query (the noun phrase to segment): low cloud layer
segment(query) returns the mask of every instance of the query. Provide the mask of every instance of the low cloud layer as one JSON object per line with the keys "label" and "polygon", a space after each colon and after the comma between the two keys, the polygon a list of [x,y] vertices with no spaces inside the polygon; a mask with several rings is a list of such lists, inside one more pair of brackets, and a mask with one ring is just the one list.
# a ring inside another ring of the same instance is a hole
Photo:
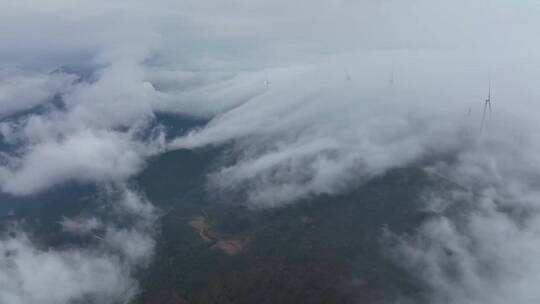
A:
{"label": "low cloud layer", "polygon": [[88,303],[112,303],[125,297],[135,282],[126,280],[129,275],[116,258],[104,255],[98,252],[78,249],[57,251],[36,248],[26,235],[20,234],[0,242],[0,251],[4,257],[1,264],[0,286],[2,286],[1,300],[6,303],[22,304],[33,303],[68,303],[75,300],[91,299]]}
{"label": "low cloud layer", "polygon": [[0,261],[0,301],[4,303],[24,304],[33,303],[70,303],[83,301],[85,303],[113,303],[124,302],[138,293],[138,283],[134,276],[135,271],[142,269],[150,262],[154,248],[154,226],[157,214],[151,204],[130,189],[120,189],[120,193],[116,193],[109,200],[111,212],[120,218],[129,218],[135,224],[122,227],[106,218],[100,219],[93,216],[73,219],[65,218],[61,223],[64,233],[91,238],[93,242],[84,247],[48,248],[44,245],[36,244],[27,233],[16,227],[10,234],[3,234],[0,240],[0,252],[3,257]]}
{"label": "low cloud layer", "polygon": [[52,99],[55,95],[62,94],[75,80],[74,76],[61,73],[47,74],[21,74],[17,71],[4,71],[0,76],[0,106],[0,118],[24,110],[28,110],[34,107]]}
{"label": "low cloud layer", "polygon": [[414,234],[402,238],[395,250],[399,261],[425,282],[430,289],[429,298],[432,303],[531,303],[540,300],[540,295],[534,286],[540,272],[536,262],[540,248],[538,241],[538,175],[539,163],[534,155],[540,141],[536,135],[528,133],[508,133],[508,128],[493,128],[473,145],[461,151],[456,162],[439,164],[429,170],[448,177],[460,185],[443,191],[429,193],[426,197],[426,206],[437,213]]}
{"label": "low cloud layer", "polygon": [[[442,212],[413,235],[403,237],[398,253],[411,272],[418,272],[430,287],[432,303],[532,303],[540,297],[533,285],[540,273],[534,266],[537,254],[537,179],[539,139],[536,135],[539,91],[536,81],[539,72],[538,5],[530,1],[396,1],[228,1],[160,1],[150,4],[143,1],[55,1],[0,1],[0,97],[0,190],[13,195],[37,194],[66,183],[96,184],[104,188],[122,189],[123,197],[108,199],[122,215],[137,218],[133,227],[119,227],[113,220],[97,217],[66,218],[62,223],[65,233],[94,237],[100,244],[95,248],[46,249],[20,229],[0,240],[0,303],[65,303],[86,299],[99,303],[121,301],[137,292],[132,270],[152,255],[155,209],[124,184],[144,167],[146,159],[167,150],[220,146],[229,148],[231,157],[207,177],[212,191],[242,191],[247,205],[258,208],[287,204],[322,193],[339,194],[393,168],[422,163],[427,158],[440,160],[431,170],[468,188],[453,194],[431,193],[426,200],[426,207]],[[157,111],[191,115],[211,120],[206,126],[166,143],[164,130],[154,122]],[[493,111],[483,123],[483,102],[491,81],[493,93]],[[51,272],[66,283],[60,291],[51,286]],[[465,203],[459,217],[443,211]],[[30,273],[32,267],[43,272]]]}
{"label": "low cloud layer", "polygon": [[[143,166],[145,158],[160,152],[164,135],[157,129],[149,136],[142,136],[154,116],[151,102],[157,94],[151,85],[144,81],[141,70],[137,63],[122,61],[96,71],[97,81],[83,80],[69,85],[61,95],[61,106],[51,107],[44,112],[32,113],[17,119],[0,122],[0,133],[5,144],[12,147],[13,151],[5,156],[0,167],[0,187],[6,192],[14,194],[31,194],[68,181],[89,182],[121,182],[140,170]],[[73,79],[76,75],[67,75],[67,79]],[[51,102],[50,97],[40,102]]]}
{"label": "low cloud layer", "polygon": [[[310,195],[324,193],[337,193],[393,168],[407,165],[435,155],[461,150],[482,134],[483,100],[487,95],[490,78],[495,87],[497,99],[512,95],[522,97],[521,104],[514,107],[497,101],[491,122],[504,130],[507,123],[519,117],[523,123],[514,125],[510,131],[519,133],[518,128],[528,129],[537,123],[523,111],[525,106],[531,104],[540,92],[534,91],[513,93],[498,85],[505,83],[513,85],[518,82],[505,79],[506,67],[498,68],[493,77],[483,65],[474,66],[474,62],[449,61],[447,51],[424,54],[406,53],[367,54],[335,58],[315,67],[290,68],[300,72],[275,75],[268,73],[271,85],[257,96],[217,116],[206,126],[170,143],[169,148],[193,148],[234,142],[235,161],[211,176],[211,183],[222,189],[248,188],[248,201],[256,204],[269,205],[291,202]],[[520,73],[529,73],[525,67]],[[400,63],[391,63],[392,59]]]}
{"label": "low cloud layer", "polygon": [[15,160],[18,164],[9,169],[4,169],[5,173],[2,177],[4,191],[13,194],[28,194],[40,192],[52,186],[71,180],[83,182],[89,182],[122,181],[140,169],[142,165],[142,156],[137,154],[137,150],[125,135],[110,133],[97,134],[88,131],[75,134],[66,139],[58,141],[48,141],[34,146],[20,159]]}

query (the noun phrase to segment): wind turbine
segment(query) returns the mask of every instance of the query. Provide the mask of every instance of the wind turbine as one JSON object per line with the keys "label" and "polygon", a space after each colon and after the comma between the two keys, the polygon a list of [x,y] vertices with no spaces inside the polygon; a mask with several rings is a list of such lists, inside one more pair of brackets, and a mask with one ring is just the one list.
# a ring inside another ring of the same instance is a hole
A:
{"label": "wind turbine", "polygon": [[492,89],[491,78],[489,79],[489,83],[488,96],[486,100],[485,98],[484,104],[482,120],[481,130],[483,130],[485,125],[487,115],[489,114],[491,117],[492,109],[492,102],[491,104],[492,96]]}
{"label": "wind turbine", "polygon": [[346,69],[345,72],[346,80],[349,81],[351,80],[351,77],[348,71]]}
{"label": "wind turbine", "polygon": [[392,62],[391,73],[391,77],[389,81],[389,86],[392,87],[394,86],[395,78],[395,66],[394,62]]}
{"label": "wind turbine", "polygon": [[488,96],[486,100],[485,98],[483,113],[483,122],[485,121],[486,115],[489,110],[489,112],[490,116],[492,112],[492,107],[491,100],[492,96],[491,87],[491,80],[489,80],[489,85]]}

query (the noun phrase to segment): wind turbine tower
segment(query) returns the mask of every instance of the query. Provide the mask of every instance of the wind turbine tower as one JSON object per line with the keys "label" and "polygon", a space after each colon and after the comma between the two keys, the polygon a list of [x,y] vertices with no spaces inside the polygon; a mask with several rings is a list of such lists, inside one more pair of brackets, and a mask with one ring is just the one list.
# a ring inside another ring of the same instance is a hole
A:
{"label": "wind turbine tower", "polygon": [[389,82],[389,86],[392,87],[394,86],[395,80],[395,65],[392,61],[391,74],[391,76]]}
{"label": "wind turbine tower", "polygon": [[487,115],[489,110],[489,115],[491,115],[492,111],[492,107],[491,100],[492,96],[491,87],[491,81],[490,79],[489,84],[488,96],[484,103],[483,117],[483,121],[485,121],[486,116]]}

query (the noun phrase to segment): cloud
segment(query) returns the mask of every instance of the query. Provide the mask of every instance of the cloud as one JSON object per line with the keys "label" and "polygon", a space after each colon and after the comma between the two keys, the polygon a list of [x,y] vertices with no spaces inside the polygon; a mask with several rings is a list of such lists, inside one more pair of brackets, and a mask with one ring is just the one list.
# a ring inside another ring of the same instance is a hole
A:
{"label": "cloud", "polygon": [[[435,153],[456,149],[463,144],[462,138],[478,121],[478,112],[472,117],[467,118],[467,110],[473,106],[472,100],[476,95],[480,99],[485,87],[477,78],[482,71],[462,72],[461,67],[451,67],[439,53],[414,57],[407,53],[378,54],[338,57],[315,66],[300,68],[294,67],[286,73],[268,73],[271,83],[269,89],[229,110],[224,110],[203,128],[171,142],[169,148],[191,148],[232,143],[236,159],[211,177],[211,183],[223,189],[248,188],[248,200],[256,204],[273,205],[320,193],[337,193],[392,168],[406,165]],[[390,85],[392,66],[387,60],[392,57],[401,59],[396,84]],[[448,66],[448,75],[435,76],[420,69],[429,69],[430,65]],[[464,74],[449,87],[445,87],[452,75],[460,72]],[[468,86],[472,82],[478,83],[479,87]]]}
{"label": "cloud", "polygon": [[3,257],[1,264],[0,281],[1,290],[0,297],[1,302],[18,304],[41,303],[68,303],[79,300],[87,300],[91,303],[114,303],[130,294],[130,288],[135,282],[129,278],[128,274],[117,259],[89,250],[74,249],[60,250],[49,250],[36,247],[29,239],[27,235],[21,234],[4,239],[0,243],[0,252]]}
{"label": "cloud", "polygon": [[94,217],[89,218],[85,218],[73,219],[64,217],[59,223],[62,227],[62,231],[78,235],[87,235],[103,227],[103,223],[98,219]]}
{"label": "cloud", "polygon": [[538,242],[539,222],[539,193],[537,189],[538,171],[540,164],[536,156],[540,139],[535,132],[525,132],[536,128],[536,121],[526,121],[522,120],[511,126],[498,124],[492,120],[488,129],[467,146],[463,147],[451,161],[443,160],[427,170],[438,177],[443,176],[453,182],[455,186],[429,191],[425,198],[426,207],[436,213],[413,234],[397,236],[398,244],[392,251],[396,260],[429,287],[428,298],[430,303],[531,303],[539,299],[540,294],[534,286],[540,274],[536,261],[540,247]]}
{"label": "cloud", "polygon": [[[153,122],[155,112],[173,112],[210,118],[209,124],[167,144],[168,149],[226,146],[231,157],[208,176],[213,191],[245,191],[246,203],[256,207],[277,206],[322,193],[340,193],[390,169],[452,154],[457,163],[442,163],[435,169],[442,175],[481,192],[490,199],[473,197],[462,218],[442,217],[426,224],[411,243],[403,244],[413,271],[426,268],[425,280],[432,283],[434,303],[491,302],[513,298],[525,303],[537,297],[532,289],[523,289],[528,279],[534,280],[538,271],[534,267],[514,269],[512,265],[521,266],[513,247],[535,260],[536,200],[535,184],[538,143],[536,136],[539,90],[535,80],[538,74],[538,5],[529,1],[395,1],[242,1],[162,0],[152,4],[142,1],[54,1],[0,1],[0,41],[0,116],[6,116],[60,98],[62,105],[4,121],[0,124],[1,144],[8,147],[0,154],[0,186],[2,191],[20,195],[34,194],[69,181],[120,187],[143,167],[147,158],[165,151],[164,134]],[[103,240],[98,251],[79,248],[46,251],[21,232],[0,242],[4,252],[15,250],[6,267],[19,281],[0,295],[11,303],[47,303],[37,281],[48,275],[29,277],[25,265],[50,264],[70,278],[80,276],[85,284],[54,295],[54,303],[68,302],[89,293],[99,303],[129,294],[133,283],[125,264],[146,259],[154,244],[148,225],[155,216],[151,205],[127,190],[124,199],[114,200],[124,215],[137,216],[140,224],[125,229],[106,219],[87,217],[63,220],[64,229],[81,235],[96,233]],[[484,132],[479,129],[488,79],[492,78],[494,111]],[[91,267],[106,267],[102,286],[88,279]],[[47,73],[62,66],[85,72]],[[489,250],[508,242],[514,246],[506,250]],[[450,275],[441,269],[451,264],[457,272]],[[445,241],[451,241],[450,257],[444,247]],[[528,212],[527,220],[513,216]],[[452,281],[457,276],[464,284]],[[115,291],[114,296],[100,298]]]}
{"label": "cloud", "polygon": [[[80,301],[87,303],[116,303],[128,300],[138,293],[138,284],[134,274],[147,266],[154,252],[154,225],[157,218],[155,209],[137,193],[128,188],[114,190],[109,194],[108,203],[112,205],[116,219],[107,218],[83,217],[76,219],[64,218],[61,224],[65,233],[72,233],[80,237],[87,235],[96,241],[81,247],[49,248],[40,244],[18,228],[11,234],[5,233],[0,240],[0,298],[1,302],[18,304],[43,303],[65,304]],[[119,226],[116,222],[118,217],[131,218],[130,225]]]}
{"label": "cloud", "polygon": [[20,163],[11,169],[2,177],[2,185],[5,192],[16,194],[27,194],[39,192],[52,186],[69,180],[84,182],[117,182],[122,181],[138,171],[142,166],[144,152],[138,154],[138,151],[145,151],[143,146],[134,146],[129,137],[122,134],[110,132],[98,132],[86,131],[74,135],[68,138],[58,141],[51,141],[31,146],[23,157],[16,162]]}
{"label": "cloud", "polygon": [[[129,60],[116,62],[96,72],[96,80],[73,83],[60,95],[65,109],[56,108],[44,113],[31,113],[16,120],[1,123],[1,134],[5,142],[15,144],[17,153],[5,157],[0,176],[0,185],[5,192],[20,195],[36,193],[58,184],[69,181],[86,182],[120,182],[139,171],[144,165],[145,158],[159,152],[163,135],[159,129],[155,129],[151,136],[143,136],[153,118],[152,100],[156,92],[149,83],[145,82],[141,68],[136,62]],[[25,100],[16,99],[20,104]],[[67,77],[72,79],[74,74]]]}
{"label": "cloud", "polygon": [[160,98],[155,99],[154,110],[164,112],[187,114],[205,118],[211,118],[219,114],[235,108],[244,103],[265,93],[268,89],[269,77],[276,80],[276,76],[283,80],[301,72],[306,68],[287,68],[235,73],[217,72],[193,72],[181,70],[163,71],[150,71],[149,79],[160,91]]}
{"label": "cloud", "polygon": [[[397,262],[418,275],[429,288],[429,303],[531,303],[537,301],[540,295],[534,287],[540,272],[534,265],[538,255],[538,151],[539,145],[536,101],[540,96],[534,79],[538,72],[538,44],[529,39],[536,31],[534,17],[538,7],[533,4],[513,4],[507,1],[484,3],[450,3],[418,1],[399,4],[389,0],[378,6],[366,1],[366,11],[376,7],[387,16],[379,21],[367,18],[368,30],[350,30],[359,36],[355,47],[338,40],[349,35],[327,38],[334,28],[313,28],[322,37],[317,42],[329,42],[332,55],[315,60],[309,56],[326,48],[316,45],[306,58],[312,63],[307,69],[284,76],[265,71],[271,83],[270,88],[229,108],[216,106],[217,115],[204,127],[171,142],[169,149],[215,146],[231,147],[228,155],[234,155],[208,178],[215,191],[245,191],[247,204],[255,207],[280,205],[322,193],[339,193],[391,168],[415,165],[428,158],[437,160],[436,173],[463,186],[467,191],[456,189],[451,193],[432,193],[426,204],[427,208],[441,213],[427,222],[413,235],[401,237]],[[492,84],[494,109],[482,131],[482,108],[490,77]],[[285,48],[287,55],[304,52],[307,44],[304,39],[294,50]],[[337,54],[343,45],[360,52],[356,54]],[[286,41],[290,37],[278,27],[274,34]],[[304,22],[309,14],[299,16],[291,5],[290,13]],[[330,3],[329,16],[336,20]],[[394,84],[388,84],[394,69]],[[292,71],[303,65],[285,67]],[[312,33],[304,29],[308,40]],[[265,31],[263,25],[255,30]]]}
{"label": "cloud", "polygon": [[152,101],[158,97],[152,85],[144,79],[144,71],[138,62],[130,60],[120,60],[97,72],[97,81],[91,82],[83,82],[74,87],[68,94],[64,95],[64,100],[67,110],[66,118],[71,125],[81,125],[85,127],[100,128],[131,127],[139,121],[151,119],[153,115]]}
{"label": "cloud", "polygon": [[55,0],[37,4],[30,1],[2,1],[1,28],[9,29],[0,33],[4,47],[0,53],[2,65],[22,64],[26,66],[71,65],[94,65],[98,53],[114,56],[142,56],[156,53],[155,61],[172,66],[202,70],[245,67],[264,67],[268,64],[286,64],[302,62],[317,62],[320,58],[331,54],[384,49],[474,49],[478,58],[495,56],[483,51],[493,47],[499,52],[518,52],[538,44],[531,38],[535,36],[535,4],[505,0],[472,2],[461,0],[452,2],[421,0],[406,2],[394,0],[380,1],[373,0],[351,1],[344,0],[314,1],[229,1],[226,5],[214,0],[205,2],[190,0],[175,1],[161,0],[156,4],[138,0],[127,3],[120,1],[78,1]]}
{"label": "cloud", "polygon": [[[391,68],[386,54],[380,54],[364,59],[341,58],[288,79],[281,84],[275,80],[269,90],[217,116],[206,126],[171,142],[170,148],[195,148],[216,145],[231,146],[232,159],[210,176],[209,181],[215,191],[246,191],[246,203],[253,207],[277,206],[322,193],[340,193],[392,168],[421,164],[424,159],[436,160],[436,165],[427,169],[460,185],[458,189],[432,193],[427,197],[426,208],[439,213],[409,236],[401,236],[396,261],[418,277],[429,287],[428,298],[430,303],[532,303],[540,297],[535,287],[540,271],[534,266],[540,247],[538,241],[539,206],[538,183],[540,138],[535,130],[539,128],[535,102],[540,96],[533,79],[528,77],[538,68],[519,64],[519,60],[491,71],[494,96],[494,109],[482,127],[483,100],[486,96],[489,73],[485,67],[471,68],[475,63],[449,59],[449,52],[438,52],[415,57],[396,54],[395,80],[392,86],[388,84]],[[343,66],[347,66],[351,79],[347,80]]]}
{"label": "cloud", "polygon": [[4,117],[23,110],[28,110],[53,98],[56,94],[60,94],[66,90],[75,80],[74,75],[70,75],[59,73],[50,74],[38,73],[32,73],[28,74],[15,71],[4,71],[0,76],[0,117]]}
{"label": "cloud", "polygon": [[[76,5],[65,1],[52,1],[38,5],[25,1],[15,3],[0,1],[2,26],[7,31],[0,31],[0,38],[6,43],[0,54],[0,115],[7,118],[1,123],[0,187],[2,191],[17,195],[36,194],[67,182],[92,183],[108,190],[102,207],[110,210],[108,214],[80,214],[73,218],[64,218],[60,223],[63,228],[61,233],[72,234],[81,241],[61,247],[51,247],[19,226],[3,233],[0,239],[0,303],[118,303],[131,299],[138,291],[136,272],[146,267],[151,260],[155,244],[154,225],[158,215],[152,204],[125,186],[126,180],[144,167],[145,159],[161,151],[164,135],[159,126],[155,127],[152,102],[158,95],[151,84],[145,80],[144,63],[158,38],[135,13],[121,21],[117,13],[133,12],[132,7],[116,4],[82,2]],[[56,104],[35,112],[32,107],[51,102],[54,97]],[[20,116],[8,116],[25,110],[31,110]]]}
{"label": "cloud", "polygon": [[538,216],[536,215],[524,222],[517,221],[504,214],[493,209],[481,210],[479,214],[471,214],[463,221],[457,222],[444,218],[433,220],[423,226],[419,233],[420,237],[402,248],[404,254],[401,263],[407,263],[411,272],[419,275],[430,288],[430,303],[509,303],[529,303],[537,301],[540,297],[535,285],[539,278],[540,269],[536,268],[540,246],[538,246]]}

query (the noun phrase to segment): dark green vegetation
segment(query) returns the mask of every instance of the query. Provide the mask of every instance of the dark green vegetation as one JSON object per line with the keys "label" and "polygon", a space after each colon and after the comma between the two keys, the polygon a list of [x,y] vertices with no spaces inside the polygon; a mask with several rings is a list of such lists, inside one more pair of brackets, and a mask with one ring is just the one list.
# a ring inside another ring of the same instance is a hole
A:
{"label": "dark green vegetation", "polygon": [[[253,211],[241,202],[225,197],[209,196],[204,187],[205,174],[220,153],[211,150],[197,151],[181,150],[166,154],[154,160],[138,180],[150,199],[166,211],[160,222],[160,235],[155,262],[143,279],[143,292],[136,303],[378,303],[395,298],[417,298],[418,283],[404,271],[396,266],[383,251],[383,237],[385,230],[399,234],[412,231],[427,215],[421,211],[420,196],[431,183],[423,170],[409,168],[397,169],[339,196],[322,195],[280,208]],[[205,218],[209,232],[215,239],[205,241],[189,223],[195,218]],[[218,239],[233,240],[243,245],[237,254],[229,254],[215,247]]]}
{"label": "dark green vegetation", "polygon": [[[419,303],[420,284],[405,271],[397,266],[387,254],[388,239],[383,238],[386,232],[401,234],[411,232],[429,215],[423,212],[420,197],[425,191],[441,185],[441,180],[434,182],[432,177],[416,167],[396,169],[340,195],[321,195],[278,208],[258,210],[250,209],[238,193],[223,195],[206,189],[207,173],[227,160],[226,147],[194,150],[180,150],[164,154],[150,160],[144,171],[130,181],[131,186],[143,193],[158,207],[162,214],[157,225],[159,229],[155,259],[148,270],[140,274],[142,292],[133,304],[228,303],[378,303],[407,298]],[[109,206],[102,201],[98,186],[66,184],[29,198],[19,198],[1,195],[0,215],[3,226],[12,220],[25,223],[44,246],[68,246],[95,241],[68,236],[61,231],[58,221],[64,216],[69,217],[94,214],[107,215]],[[173,116],[157,115],[158,120],[167,128],[169,134],[181,134],[204,123],[196,120],[182,119]],[[232,251],[223,250],[223,244],[234,245]]]}

